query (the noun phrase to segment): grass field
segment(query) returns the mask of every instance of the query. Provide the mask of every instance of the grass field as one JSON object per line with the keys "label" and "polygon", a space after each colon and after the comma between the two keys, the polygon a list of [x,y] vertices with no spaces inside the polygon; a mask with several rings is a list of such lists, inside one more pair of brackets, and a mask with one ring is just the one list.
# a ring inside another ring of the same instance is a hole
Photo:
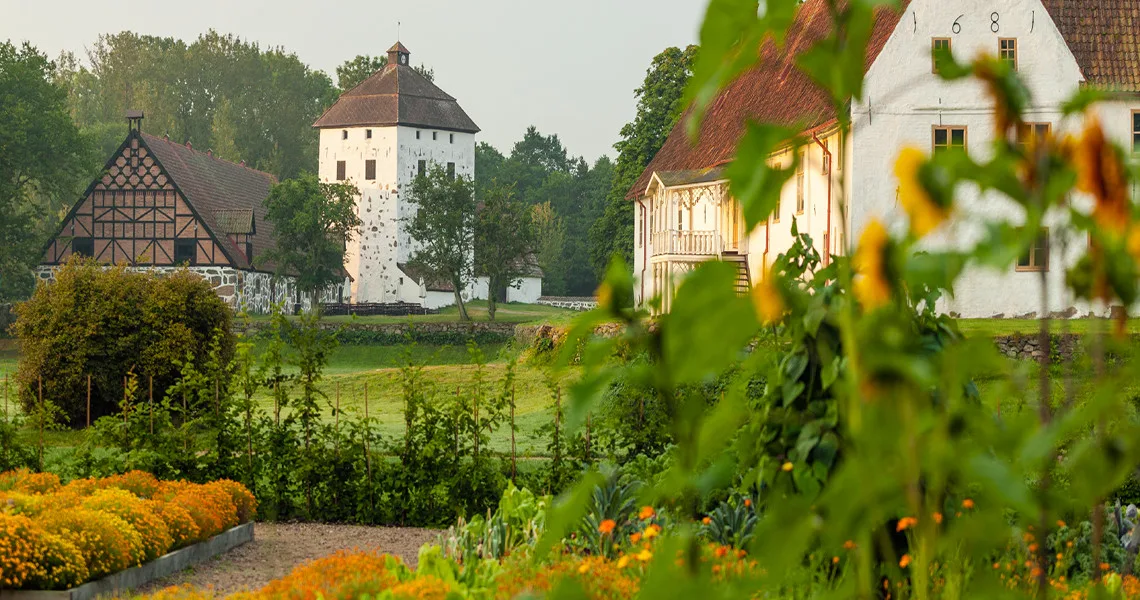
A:
{"label": "grass field", "polygon": [[[497,305],[496,321],[511,323],[550,322],[554,323],[569,322],[578,312],[550,306],[534,304],[510,303]],[[398,323],[458,322],[458,309],[453,306],[441,309],[439,314],[427,315],[354,317],[350,316],[327,316],[322,319],[332,323],[345,323],[352,322],[369,324]],[[489,321],[486,301],[474,301],[467,304],[468,314],[473,321],[484,322]],[[250,316],[251,321],[269,320],[269,316]]]}
{"label": "grass field", "polygon": [[[1016,334],[1036,334],[1040,329],[1040,321],[1035,319],[959,319],[957,323],[962,333],[968,337],[992,337]],[[1067,320],[1053,320],[1050,325],[1051,333],[1061,333],[1063,327],[1067,327],[1070,333],[1085,334],[1094,331],[1094,327],[1101,327],[1105,331],[1112,331],[1113,323],[1103,319],[1092,319],[1082,318]],[[1140,319],[1129,319],[1125,330],[1129,333],[1140,333]]]}

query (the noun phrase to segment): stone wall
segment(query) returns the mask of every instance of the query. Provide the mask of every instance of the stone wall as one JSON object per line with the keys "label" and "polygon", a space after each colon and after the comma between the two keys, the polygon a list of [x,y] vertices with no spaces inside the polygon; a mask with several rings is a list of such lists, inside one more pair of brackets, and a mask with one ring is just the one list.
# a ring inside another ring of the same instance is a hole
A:
{"label": "stone wall", "polygon": [[[311,303],[308,295],[298,293],[294,277],[281,277],[267,273],[241,270],[230,267],[132,267],[131,271],[152,272],[162,276],[184,269],[200,276],[209,282],[221,299],[237,312],[244,311],[251,314],[269,314],[274,304],[282,304],[286,313],[292,313],[296,304],[300,304],[303,311],[310,311]],[[339,284],[327,288],[319,297],[320,302],[341,302],[344,295],[345,284]],[[54,267],[44,265],[37,268],[37,277],[42,280],[54,280]]]}
{"label": "stone wall", "polygon": [[537,299],[537,304],[558,307],[578,311],[586,311],[591,310],[597,307],[597,300],[593,297],[566,297],[544,296]]}
{"label": "stone wall", "polygon": [[1077,356],[1082,350],[1081,345],[1081,336],[1076,334],[1051,334],[1049,347],[1042,347],[1037,334],[1013,334],[1005,336],[1000,336],[993,338],[998,351],[1005,356],[1013,359],[1040,360],[1046,352],[1051,353],[1051,362],[1060,362],[1070,360]]}

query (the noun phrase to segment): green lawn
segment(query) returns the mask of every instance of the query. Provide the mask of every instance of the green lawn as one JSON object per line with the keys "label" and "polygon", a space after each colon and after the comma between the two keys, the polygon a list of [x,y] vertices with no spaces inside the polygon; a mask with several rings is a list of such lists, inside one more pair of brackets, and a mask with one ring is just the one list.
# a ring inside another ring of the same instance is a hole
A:
{"label": "green lawn", "polygon": [[[968,337],[992,337],[1016,334],[1036,334],[1040,329],[1040,321],[1035,319],[959,319],[957,323],[962,333]],[[1070,333],[1088,334],[1095,327],[1101,327],[1105,331],[1111,331],[1115,324],[1103,319],[1094,319],[1083,318],[1067,320],[1052,320],[1050,326],[1051,333],[1061,333],[1063,327],[1067,326]],[[1126,326],[1127,333],[1140,333],[1140,319],[1129,319]]]}
{"label": "green lawn", "polygon": [[[540,321],[549,322],[569,322],[578,312],[544,305],[515,303],[497,305],[496,321],[512,323],[527,323]],[[347,323],[351,322],[371,324],[392,323],[401,323],[458,322],[458,307],[447,307],[440,310],[440,314],[426,315],[354,317],[350,316],[325,316],[323,320],[334,323]],[[487,301],[474,301],[466,305],[471,319],[475,321],[488,321]],[[250,316],[251,321],[260,321],[267,320],[269,316]]]}

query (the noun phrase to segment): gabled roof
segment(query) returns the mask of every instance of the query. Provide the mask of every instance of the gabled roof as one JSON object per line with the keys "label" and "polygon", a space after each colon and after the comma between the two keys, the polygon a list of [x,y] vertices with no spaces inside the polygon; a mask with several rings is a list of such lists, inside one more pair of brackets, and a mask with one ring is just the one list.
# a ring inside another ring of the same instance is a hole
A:
{"label": "gabled roof", "polygon": [[1135,92],[1140,90],[1140,0],[1042,0],[1046,8],[1070,49],[1089,85],[1110,90]]}
{"label": "gabled roof", "polygon": [[[244,250],[230,240],[227,233],[237,233],[231,230],[241,226],[231,221],[231,217],[243,214],[250,216],[249,228],[258,232],[252,238],[255,262],[273,247],[274,231],[272,223],[266,220],[264,202],[276,180],[273,175],[224,160],[171,141],[140,132],[142,141],[166,171],[194,210],[209,229],[237,268],[248,269],[253,268]],[[270,268],[258,262],[258,267]]]}
{"label": "gabled roof", "polygon": [[[480,129],[453,98],[410,66],[389,61],[386,66],[347,92],[312,125],[316,128],[336,128],[340,127],[405,125],[477,134]],[[392,51],[408,52],[399,44]]]}
{"label": "gabled roof", "polygon": [[[715,167],[731,161],[748,120],[799,127],[807,131],[826,125],[837,117],[825,93],[794,65],[798,55],[829,34],[833,28],[825,0],[807,0],[800,8],[781,49],[769,41],[761,48],[759,64],[732,83],[710,104],[696,142],[691,144],[684,128],[692,109],[686,110],[660,150],[627,194],[627,198],[636,197],[645,191],[654,172],[690,171]],[[1088,85],[1119,91],[1140,91],[1140,0],[1043,0],[1043,4],[1075,57]],[[899,11],[880,7],[876,15],[864,65],[865,71],[874,63],[910,4],[910,0],[902,0]]]}

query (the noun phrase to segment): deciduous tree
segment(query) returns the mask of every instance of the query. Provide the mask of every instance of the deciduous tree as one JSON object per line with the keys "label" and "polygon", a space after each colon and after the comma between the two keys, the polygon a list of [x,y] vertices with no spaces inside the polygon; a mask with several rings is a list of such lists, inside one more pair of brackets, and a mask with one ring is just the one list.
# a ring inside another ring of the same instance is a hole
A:
{"label": "deciduous tree", "polygon": [[53,82],[55,65],[29,44],[19,47],[4,41],[0,46],[0,299],[23,296],[30,292],[33,281],[30,270],[40,261],[44,241],[53,233],[62,204],[78,194],[78,182],[83,179],[91,162],[89,145],[73,123],[66,107],[67,92]]}
{"label": "deciduous tree", "polygon": [[432,277],[451,282],[461,320],[469,320],[462,293],[472,278],[475,215],[474,184],[471,179],[463,176],[452,177],[441,165],[432,164],[427,173],[414,179],[409,199],[418,209],[408,224],[408,232],[418,245],[411,262],[429,273]]}
{"label": "deciduous tree", "polygon": [[620,141],[614,146],[618,153],[613,180],[606,201],[604,212],[593,224],[589,233],[590,243],[590,259],[595,273],[600,277],[604,274],[613,256],[619,254],[628,266],[633,264],[634,213],[632,203],[626,199],[626,194],[662,146],[679,118],[683,109],[682,101],[685,88],[691,75],[697,47],[689,46],[684,50],[674,47],[668,48],[654,58],[643,83],[634,93],[638,101],[636,119],[622,128]]}
{"label": "deciduous tree", "polygon": [[536,241],[532,219],[533,211],[524,204],[516,200],[510,187],[499,184],[489,190],[477,214],[475,229],[475,271],[480,275],[488,277],[488,312],[490,321],[495,319],[498,292],[507,288],[515,286],[536,267]]}
{"label": "deciduous tree", "polygon": [[307,174],[295,179],[284,181],[274,186],[265,202],[267,217],[275,225],[275,248],[264,255],[263,262],[274,264],[278,273],[296,276],[299,290],[309,294],[315,311],[318,308],[318,292],[345,279],[344,263],[347,243],[357,232],[361,223],[355,212],[355,199],[360,193],[355,186],[345,183],[321,183],[315,175]]}

